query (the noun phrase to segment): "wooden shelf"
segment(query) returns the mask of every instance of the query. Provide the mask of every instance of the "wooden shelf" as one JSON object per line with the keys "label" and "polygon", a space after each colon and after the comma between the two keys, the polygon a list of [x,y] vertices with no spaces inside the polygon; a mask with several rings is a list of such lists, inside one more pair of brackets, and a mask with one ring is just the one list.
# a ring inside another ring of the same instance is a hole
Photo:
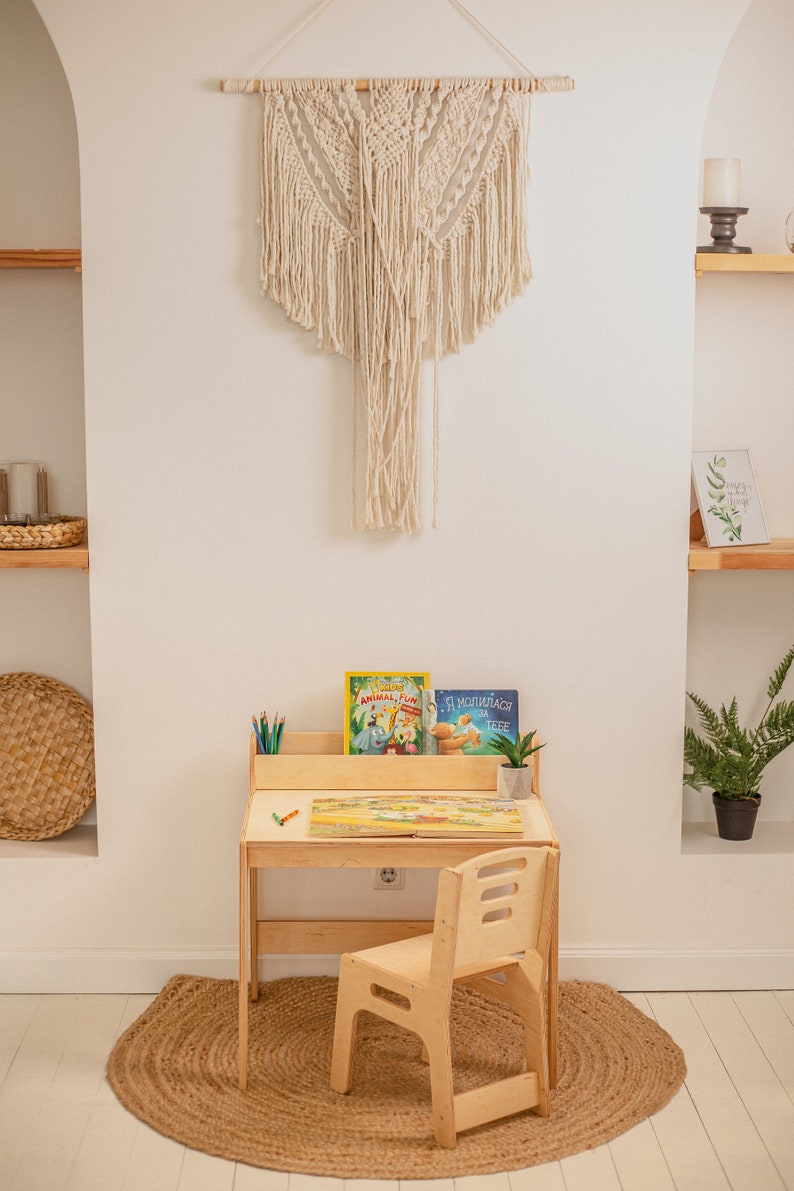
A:
{"label": "wooden shelf", "polygon": [[747,858],[776,855],[788,857],[787,864],[794,853],[794,821],[762,821],[759,816],[752,839],[745,841],[730,841],[720,839],[717,834],[716,824],[713,819],[707,822],[684,822],[682,826],[681,853],[686,855],[730,857],[733,864],[739,856]]}
{"label": "wooden shelf", "polygon": [[14,568],[81,569],[87,573],[89,566],[89,552],[87,538],[85,537],[79,545],[65,547],[17,550],[11,549],[0,549],[0,568]]}
{"label": "wooden shelf", "polygon": [[98,857],[98,837],[96,824],[80,823],[59,836],[48,839],[31,841],[0,839],[0,860],[37,860],[94,857]]}
{"label": "wooden shelf", "polygon": [[44,249],[38,250],[32,249],[10,250],[0,249],[0,268],[67,268],[80,272],[82,268],[82,254],[80,249]]}
{"label": "wooden shelf", "polygon": [[756,545],[725,547],[708,547],[705,541],[690,542],[689,553],[689,572],[698,571],[746,570],[794,570],[794,538],[774,539],[769,543]]}
{"label": "wooden shelf", "polygon": [[794,253],[782,254],[772,254],[704,253],[696,253],[695,260],[696,277],[701,277],[705,272],[718,273],[732,272],[741,273],[759,273],[794,274]]}

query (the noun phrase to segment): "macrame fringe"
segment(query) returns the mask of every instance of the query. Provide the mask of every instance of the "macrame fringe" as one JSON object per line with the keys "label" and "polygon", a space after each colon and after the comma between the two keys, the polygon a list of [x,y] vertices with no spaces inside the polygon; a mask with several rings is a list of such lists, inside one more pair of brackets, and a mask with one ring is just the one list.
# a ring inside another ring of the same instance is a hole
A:
{"label": "macrame fringe", "polygon": [[434,524],[438,505],[438,367],[441,356],[471,342],[522,289],[530,277],[524,206],[527,177],[528,95],[488,88],[488,80],[443,80],[438,92],[409,80],[372,80],[373,107],[365,111],[349,80],[298,80],[262,80],[261,279],[263,293],[275,299],[293,321],[314,332],[317,347],[348,356],[357,372],[366,430],[366,476],[362,527],[416,533],[420,528],[420,382],[423,354],[429,350],[434,359]]}

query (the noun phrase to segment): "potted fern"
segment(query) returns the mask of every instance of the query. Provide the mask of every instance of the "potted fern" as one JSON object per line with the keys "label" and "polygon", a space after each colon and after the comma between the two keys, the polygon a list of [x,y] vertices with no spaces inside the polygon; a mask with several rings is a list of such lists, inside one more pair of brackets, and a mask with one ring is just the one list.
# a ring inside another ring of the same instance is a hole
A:
{"label": "potted fern", "polygon": [[532,790],[532,768],[526,764],[526,758],[540,749],[544,745],[532,743],[537,731],[533,730],[523,736],[517,731],[514,741],[502,733],[494,734],[490,746],[508,759],[497,768],[497,793],[502,797],[513,799],[524,799],[530,797]]}
{"label": "potted fern", "polygon": [[697,790],[711,788],[719,836],[726,839],[738,840],[751,839],[761,798],[759,788],[763,771],[770,761],[794,742],[794,701],[776,701],[794,659],[793,645],[770,678],[767,689],[768,703],[756,729],[741,728],[736,697],[716,713],[700,696],[687,692],[698,711],[702,736],[690,727],[685,728],[684,759],[692,771],[684,774],[684,783]]}

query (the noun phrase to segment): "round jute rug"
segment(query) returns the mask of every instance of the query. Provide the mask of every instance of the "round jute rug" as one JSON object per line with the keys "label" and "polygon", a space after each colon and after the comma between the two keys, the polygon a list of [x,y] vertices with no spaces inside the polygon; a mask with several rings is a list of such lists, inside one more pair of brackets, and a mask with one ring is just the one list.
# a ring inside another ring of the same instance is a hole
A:
{"label": "round jute rug", "polygon": [[[249,1086],[244,1092],[237,1088],[237,983],[183,975],[172,978],[152,1004],[118,1041],[108,1060],[108,1080],[122,1103],[134,1114],[165,1135],[200,1151],[275,1170],[350,1178],[430,1179],[518,1169],[560,1158],[606,1142],[663,1107],[680,1087],[686,1074],[683,1054],[668,1034],[613,989],[597,983],[566,982],[560,986],[559,1071],[549,1119],[524,1113],[459,1134],[455,1150],[443,1150],[433,1140],[428,1072],[417,1037],[366,1012],[360,1016],[352,1093],[342,1097],[328,1088],[337,983],[333,978],[290,978],[263,984],[250,1016]],[[452,1027],[456,1092],[521,1070],[521,1026],[511,1009],[464,988],[454,993]]]}

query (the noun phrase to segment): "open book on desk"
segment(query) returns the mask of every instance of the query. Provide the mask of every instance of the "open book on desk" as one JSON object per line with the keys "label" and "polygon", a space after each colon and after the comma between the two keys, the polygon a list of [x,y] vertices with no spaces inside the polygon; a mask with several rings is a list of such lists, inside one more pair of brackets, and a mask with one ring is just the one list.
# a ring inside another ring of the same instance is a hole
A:
{"label": "open book on desk", "polygon": [[518,805],[513,801],[498,798],[449,794],[418,795],[408,793],[376,796],[344,796],[313,799],[308,836],[336,837],[359,836],[398,836],[464,838],[501,838],[523,835],[524,826]]}

